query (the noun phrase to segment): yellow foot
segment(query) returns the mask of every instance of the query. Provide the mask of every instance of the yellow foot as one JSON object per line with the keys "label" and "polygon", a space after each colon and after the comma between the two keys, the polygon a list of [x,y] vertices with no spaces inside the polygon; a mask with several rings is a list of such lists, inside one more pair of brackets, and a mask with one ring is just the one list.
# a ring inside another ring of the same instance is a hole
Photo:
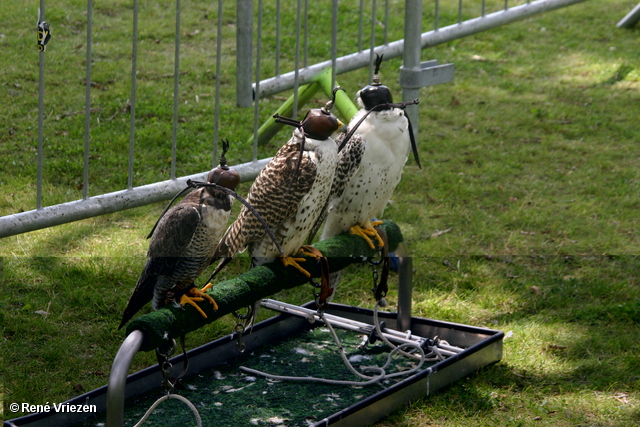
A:
{"label": "yellow foot", "polygon": [[296,258],[288,256],[286,256],[281,258],[284,266],[293,266],[308,278],[310,278],[311,274],[300,266],[298,263],[300,262],[304,262],[307,260],[304,258]]}
{"label": "yellow foot", "polygon": [[368,227],[363,228],[358,225],[356,225],[350,228],[350,233],[358,235],[362,237],[367,242],[368,246],[372,249],[376,249],[376,247],[372,241],[368,236],[374,237],[377,241],[379,247],[384,247],[384,242],[374,227],[382,224],[382,221],[372,221]]}
{"label": "yellow foot", "polygon": [[298,250],[298,255],[300,255],[313,258],[317,260],[318,259],[323,258],[323,254],[316,248],[312,246],[308,245],[304,245]]}
{"label": "yellow foot", "polygon": [[200,289],[198,289],[195,287],[190,288],[186,293],[181,296],[180,301],[181,306],[188,304],[192,306],[205,318],[207,318],[207,316],[204,312],[195,302],[200,302],[206,299],[212,304],[214,311],[218,310],[218,306],[214,299],[209,295],[204,292],[214,286],[210,283]]}

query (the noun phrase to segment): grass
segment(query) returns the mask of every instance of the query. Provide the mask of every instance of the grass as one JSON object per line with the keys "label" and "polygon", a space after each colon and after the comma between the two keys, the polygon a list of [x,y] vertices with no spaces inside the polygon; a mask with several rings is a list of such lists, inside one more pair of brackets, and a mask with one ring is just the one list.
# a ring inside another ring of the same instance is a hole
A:
{"label": "grass", "polygon": [[[637,131],[640,66],[637,53],[637,30],[619,30],[614,25],[636,2],[606,0],[580,4],[426,50],[422,57],[456,64],[455,83],[421,90],[420,112],[420,170],[411,159],[385,216],[399,223],[414,259],[414,315],[508,331],[503,360],[437,394],[391,414],[378,426],[627,426],[640,424],[639,354],[640,294],[639,182]],[[105,384],[112,360],[123,337],[116,329],[122,309],[143,266],[147,233],[164,206],[154,205],[3,239],[1,253],[3,342],[4,418],[14,418],[6,406],[12,402],[58,402]],[[64,7],[48,5],[47,20],[55,24],[47,55],[44,205],[81,198],[84,117],[70,114],[84,109],[85,3],[68,0]],[[5,23],[0,91],[7,102],[0,115],[6,125],[0,135],[0,215],[34,209],[37,99],[37,55],[24,56],[35,43],[33,24],[37,6],[13,2],[0,12]],[[95,34],[92,107],[101,109],[92,116],[91,195],[126,187],[129,79],[131,2],[113,1],[93,13]],[[134,186],[169,178],[173,82],[165,76],[173,71],[173,5],[169,2],[141,2],[140,58]],[[212,165],[214,61],[207,53],[215,43],[217,5],[194,3],[184,7],[180,117],[177,175],[206,171]],[[225,43],[221,134],[234,142],[231,164],[251,160],[249,139],[253,110],[234,107],[233,51]],[[369,270],[356,266],[340,286],[337,303],[371,306]],[[227,318],[187,336],[191,348],[232,331],[233,321]],[[369,79],[367,70],[337,77],[351,95]],[[346,16],[338,53],[349,53],[357,42]],[[394,74],[401,62],[395,59],[385,64],[383,79],[397,95],[401,92]],[[288,301],[309,301],[310,289],[300,287],[277,296]],[[312,38],[311,57],[324,61],[328,46],[320,36]],[[234,40],[232,3],[225,3],[225,38]],[[271,155],[287,136],[283,134],[259,148],[259,158]],[[444,2],[441,27],[457,21],[457,8]],[[281,70],[288,71],[293,58],[290,39],[282,50]],[[265,75],[274,68],[272,42],[265,41]],[[283,100],[272,96],[260,108],[266,118]],[[152,353],[136,356],[134,371],[155,362]],[[392,18],[390,39],[402,38],[402,26]],[[239,264],[224,274],[230,276],[242,270]],[[433,21],[425,5],[425,27]],[[388,297],[394,309],[395,289]]]}

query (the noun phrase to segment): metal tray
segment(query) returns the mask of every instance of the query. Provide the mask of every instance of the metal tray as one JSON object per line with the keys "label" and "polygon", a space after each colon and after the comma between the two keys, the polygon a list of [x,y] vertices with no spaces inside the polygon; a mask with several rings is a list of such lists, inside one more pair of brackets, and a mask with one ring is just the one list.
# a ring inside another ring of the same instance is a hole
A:
{"label": "metal tray", "polygon": [[[428,395],[484,367],[500,361],[502,354],[502,341],[504,334],[500,331],[422,318],[411,317],[411,329],[413,334],[424,337],[438,337],[455,346],[466,348],[463,352],[448,358],[389,387],[340,410],[312,425],[317,426],[362,426],[370,424],[412,401]],[[279,342],[309,327],[308,320],[287,314],[280,314],[255,325],[253,332],[243,338],[248,353],[264,345]],[[236,334],[231,334],[189,351],[189,376],[235,361],[239,355],[236,345]],[[32,427],[71,426],[81,422],[96,414],[60,412],[38,413],[7,421],[4,426]],[[125,399],[153,390],[162,382],[159,366],[155,365],[128,376],[126,388]],[[98,413],[106,411],[107,385],[74,398],[64,403],[71,405],[95,405]],[[331,304],[325,312],[371,324],[373,310],[343,305]],[[387,328],[395,329],[397,324],[397,313],[379,312],[379,320],[386,322]],[[171,360],[176,373],[182,369],[183,355],[178,355]],[[305,306],[311,308],[315,307],[312,301]]]}

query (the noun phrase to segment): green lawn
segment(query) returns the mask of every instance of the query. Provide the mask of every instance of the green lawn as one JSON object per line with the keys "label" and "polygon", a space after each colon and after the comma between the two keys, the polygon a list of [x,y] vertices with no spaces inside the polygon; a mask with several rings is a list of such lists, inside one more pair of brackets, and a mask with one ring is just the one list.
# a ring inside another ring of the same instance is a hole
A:
{"label": "green lawn", "polygon": [[[503,361],[379,421],[378,426],[640,426],[640,182],[638,122],[640,118],[640,82],[639,29],[621,30],[614,25],[637,4],[630,0],[603,0],[586,2],[423,51],[423,58],[456,64],[455,82],[421,90],[419,146],[422,170],[411,160],[384,216],[399,223],[414,260],[414,315],[507,331]],[[14,418],[9,402],[56,403],[105,384],[111,363],[124,335],[115,328],[144,263],[148,232],[165,206],[158,204],[2,239],[1,250],[3,340],[1,345],[4,418]],[[1,111],[0,148],[0,215],[34,209],[38,63],[35,42],[36,3],[10,2],[1,9],[0,95],[7,102]],[[46,7],[54,36],[47,50],[44,205],[78,199],[82,196],[83,115],[68,115],[84,110],[85,1],[66,0]],[[95,34],[92,107],[99,109],[92,118],[91,195],[125,188],[130,119],[124,110],[129,97],[131,2],[113,1],[94,10]],[[134,186],[169,178],[173,81],[163,76],[173,72],[173,27],[175,2],[141,2],[139,89]],[[216,4],[198,3],[184,5],[182,70],[177,176],[206,171],[212,163],[215,56]],[[235,108],[232,44],[225,46],[220,135],[235,143],[228,158],[231,164],[250,160],[253,110]],[[335,302],[372,307],[370,271],[355,266],[341,284]],[[232,332],[233,319],[225,318],[186,337],[190,348]],[[368,81],[367,69],[337,77],[351,96]],[[383,79],[400,98],[396,72],[402,61],[393,59],[383,64]],[[313,36],[309,52],[313,60],[327,60],[328,40]],[[303,302],[312,299],[309,286],[276,295],[286,301]],[[233,42],[235,35],[232,1],[225,4],[224,36]],[[259,149],[259,158],[271,155],[289,137],[283,132]],[[444,2],[441,26],[455,22],[457,2]],[[283,101],[281,95],[264,100],[260,115],[266,119]],[[390,40],[403,37],[402,16],[390,20]],[[357,38],[344,36],[339,43],[339,55],[353,51]],[[151,353],[136,355],[134,371],[156,362]],[[282,71],[290,70],[293,49],[283,49]],[[223,272],[221,279],[240,273],[244,267],[239,265]],[[265,59],[273,54],[273,41],[265,38]],[[425,4],[425,28],[431,21],[431,4]],[[397,294],[393,285],[388,298],[394,310]],[[262,72],[271,73],[275,64],[268,58]],[[318,16],[330,15],[330,8],[317,7]]]}

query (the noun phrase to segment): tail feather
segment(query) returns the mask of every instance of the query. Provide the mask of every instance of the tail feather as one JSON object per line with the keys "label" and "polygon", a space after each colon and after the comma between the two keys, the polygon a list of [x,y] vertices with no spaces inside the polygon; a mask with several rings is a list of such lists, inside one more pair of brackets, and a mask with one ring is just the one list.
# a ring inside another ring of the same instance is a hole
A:
{"label": "tail feather", "polygon": [[153,299],[155,286],[158,276],[152,272],[159,261],[158,259],[148,258],[144,268],[130,297],[123,313],[122,320],[117,329],[121,329],[127,322],[131,320],[136,313],[145,305]]}
{"label": "tail feather", "polygon": [[123,313],[121,322],[118,327],[118,330],[122,328],[125,324],[129,322],[138,311],[149,302],[152,300],[153,295],[152,293],[148,294],[146,293],[144,288],[141,289],[137,287],[136,288],[131,296]]}

